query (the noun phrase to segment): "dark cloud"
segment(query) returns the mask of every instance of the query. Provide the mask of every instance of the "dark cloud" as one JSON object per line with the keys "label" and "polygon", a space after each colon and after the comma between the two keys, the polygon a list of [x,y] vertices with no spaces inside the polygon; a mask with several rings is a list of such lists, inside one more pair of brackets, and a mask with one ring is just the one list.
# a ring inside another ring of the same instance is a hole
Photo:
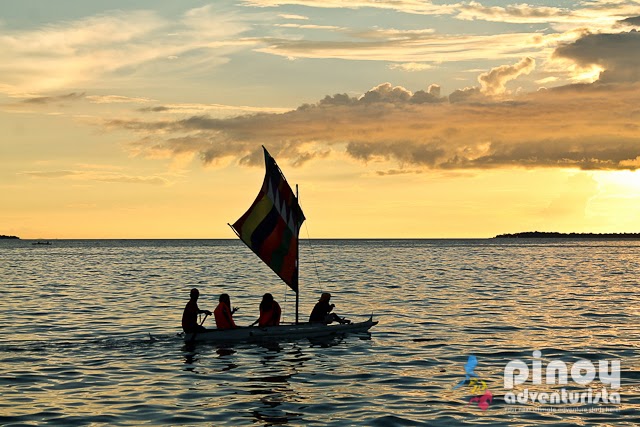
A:
{"label": "dark cloud", "polygon": [[350,97],[346,94],[336,94],[332,96],[328,95],[318,103],[322,106],[325,105],[327,106],[332,105],[349,105],[357,103],[357,98]]}
{"label": "dark cloud", "polygon": [[154,107],[147,107],[139,108],[138,111],[145,112],[160,112],[169,111],[172,109],[171,108],[164,106],[158,106]]}
{"label": "dark cloud", "polygon": [[485,168],[511,166],[538,167],[555,167],[578,168],[585,170],[616,169],[628,169],[628,159],[634,159],[640,155],[640,138],[621,138],[611,135],[600,135],[589,138],[573,138],[567,136],[555,139],[540,140],[536,139],[529,139],[517,142],[509,141],[494,141],[486,154],[474,158],[458,157],[453,157],[440,165],[445,169]]}
{"label": "dark cloud", "polygon": [[483,100],[484,98],[480,91],[480,88],[476,87],[469,87],[462,89],[458,89],[451,93],[448,98],[450,103],[457,103],[461,102],[479,100]]}
{"label": "dark cloud", "polygon": [[434,167],[443,159],[447,157],[447,153],[446,142],[442,140],[436,140],[424,143],[417,143],[410,141],[397,141],[385,143],[352,142],[347,145],[347,153],[357,159],[368,161],[376,157],[382,156],[387,159],[396,159],[405,164],[419,165],[423,166]]}
{"label": "dark cloud", "polygon": [[243,164],[261,164],[260,145],[266,145],[277,156],[299,166],[313,159],[327,157],[332,151],[344,152],[354,159],[366,162],[389,160],[404,168],[415,166],[428,169],[472,169],[506,167],[555,167],[589,169],[636,169],[640,164],[640,135],[639,131],[640,109],[637,105],[640,87],[592,85],[577,85],[558,90],[549,90],[519,97],[517,102],[482,101],[478,89],[465,91],[479,97],[473,102],[412,104],[411,97],[403,102],[353,102],[333,104],[322,102],[282,114],[262,114],[242,116],[231,119],[214,119],[203,115],[175,121],[111,121],[108,126],[134,130],[144,136],[131,145],[135,153],[154,157],[188,155],[198,156],[204,163],[214,163],[223,158],[236,158]]}
{"label": "dark cloud", "polygon": [[[638,132],[640,87],[628,88],[582,85],[540,92],[520,97],[517,102],[488,102],[479,98],[474,102],[414,104],[410,98],[391,96],[388,101],[364,102],[337,96],[282,114],[258,114],[226,119],[214,119],[203,115],[175,121],[111,121],[108,126],[134,130],[143,136],[130,146],[135,153],[153,157],[190,155],[199,157],[204,163],[214,163],[223,158],[235,158],[242,164],[261,164],[260,145],[266,145],[277,156],[298,166],[314,159],[327,157],[333,152],[343,152],[354,159],[367,163],[385,160],[396,162],[401,169],[410,168],[453,170],[511,167],[554,167],[588,169],[635,169],[640,167],[640,136]],[[459,93],[470,93],[480,97],[479,88]]]}
{"label": "dark cloud", "polygon": [[381,176],[407,175],[408,174],[419,174],[423,172],[422,170],[398,169],[388,169],[390,170],[382,171],[376,171],[376,175]]}
{"label": "dark cloud", "polygon": [[439,85],[433,84],[432,83],[426,91],[420,90],[414,93],[410,100],[411,103],[420,104],[437,103],[444,102],[448,99],[440,96],[441,89]]}
{"label": "dark cloud", "polygon": [[635,16],[637,17],[630,17],[623,20],[618,21],[619,26],[640,26],[640,16]]}
{"label": "dark cloud", "polygon": [[600,83],[619,83],[640,82],[640,32],[633,31],[613,34],[588,34],[570,44],[558,47],[554,53],[555,57],[567,58],[584,67],[596,65],[604,69],[598,79]]}

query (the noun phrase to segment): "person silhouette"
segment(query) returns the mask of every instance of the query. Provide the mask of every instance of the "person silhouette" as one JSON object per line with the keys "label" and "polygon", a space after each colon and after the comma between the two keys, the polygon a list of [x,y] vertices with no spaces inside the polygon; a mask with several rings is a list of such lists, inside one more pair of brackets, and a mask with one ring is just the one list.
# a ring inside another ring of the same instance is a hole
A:
{"label": "person silhouette", "polygon": [[185,306],[182,318],[182,328],[185,333],[203,332],[207,329],[198,323],[198,314],[204,313],[208,316],[212,315],[212,312],[208,310],[200,310],[197,303],[199,296],[199,292],[197,288],[193,288],[190,292],[190,300]]}
{"label": "person silhouette", "polygon": [[260,317],[253,323],[250,326],[257,324],[261,327],[272,326],[276,326],[280,324],[281,308],[278,302],[274,300],[273,296],[269,293],[265,293],[259,307]]}
{"label": "person silhouette", "polygon": [[318,302],[314,307],[310,315],[309,320],[310,323],[320,323],[329,324],[335,321],[341,324],[346,324],[351,323],[351,321],[340,317],[336,314],[332,312],[335,306],[334,304],[328,304],[331,298],[331,294],[327,292],[321,294],[321,296]]}
{"label": "person silhouette", "polygon": [[237,327],[232,317],[234,313],[238,310],[237,308],[231,309],[231,304],[229,295],[225,293],[220,295],[219,300],[219,304],[214,311],[214,315],[217,327],[217,328],[221,330],[226,329],[232,329]]}

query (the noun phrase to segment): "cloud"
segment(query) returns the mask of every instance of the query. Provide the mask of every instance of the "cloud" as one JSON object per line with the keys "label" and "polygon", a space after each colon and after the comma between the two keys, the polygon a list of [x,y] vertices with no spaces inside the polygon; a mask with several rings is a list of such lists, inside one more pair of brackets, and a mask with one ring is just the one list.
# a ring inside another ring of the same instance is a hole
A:
{"label": "cloud", "polygon": [[544,85],[549,83],[553,83],[557,81],[558,81],[558,77],[554,76],[551,76],[547,77],[537,80],[536,81],[537,84]]}
{"label": "cloud", "polygon": [[505,84],[523,74],[529,74],[535,67],[535,60],[529,57],[525,57],[515,65],[505,65],[497,67],[486,73],[481,74],[478,79],[482,87],[482,92],[490,96],[500,95],[506,92]]}
{"label": "cloud", "polygon": [[433,65],[413,62],[407,63],[393,64],[389,65],[389,69],[397,69],[410,72],[414,72],[427,70],[433,68]]}
{"label": "cloud", "polygon": [[389,169],[391,170],[381,171],[376,171],[376,175],[381,176],[392,176],[399,175],[414,174],[418,174],[423,172],[424,171],[420,170],[398,169]]}
{"label": "cloud", "polygon": [[[250,26],[256,16],[224,13],[214,3],[206,6],[189,10],[175,17],[167,17],[151,10],[114,11],[71,21],[56,22],[28,30],[4,29],[0,37],[0,92],[21,97],[86,88],[89,92],[99,85],[103,88],[111,82],[135,84],[141,80],[150,85],[164,77],[173,78],[178,72],[183,80],[196,75],[201,77],[212,68],[227,63],[233,53],[247,49],[288,58],[309,58],[380,61],[395,64],[390,67],[407,71],[422,70],[448,62],[480,60],[485,61],[518,59],[527,56],[540,60],[560,41],[576,39],[577,33],[532,33],[528,30],[498,34],[439,34],[431,28],[405,30],[389,28],[375,28],[359,31],[331,25],[304,24],[302,15],[280,14],[280,18],[299,21],[276,24],[292,30],[325,30],[330,32],[326,40],[279,37],[256,36],[263,25]],[[244,3],[249,6],[272,7],[284,4],[357,9],[366,7],[414,13],[448,14],[464,19],[515,16],[543,20],[553,15],[568,21],[567,12],[561,8],[520,5],[504,7],[486,7],[477,2],[439,5],[419,0],[380,0],[280,1],[256,0]],[[586,2],[580,13],[579,19],[601,23],[592,12],[605,13],[616,22],[635,9],[610,2],[606,6]],[[118,102],[115,98],[108,100],[104,102]]]}
{"label": "cloud", "polygon": [[171,182],[164,177],[156,176],[135,176],[106,171],[107,167],[99,167],[93,166],[97,170],[63,170],[41,171],[28,171],[22,172],[19,174],[30,176],[34,178],[45,179],[70,179],[78,181],[93,181],[113,183],[138,184],[151,185],[167,185]]}
{"label": "cloud", "polygon": [[370,8],[395,11],[410,14],[433,15],[440,16],[449,15],[461,20],[479,20],[491,22],[498,22],[524,24],[537,24],[552,25],[557,27],[576,28],[588,26],[592,28],[611,29],[622,16],[637,16],[640,12],[640,3],[636,0],[593,1],[587,0],[580,2],[571,9],[567,8],[548,6],[540,6],[523,3],[504,6],[486,6],[477,1],[437,4],[430,1],[414,0],[244,0],[244,5],[258,7],[276,7],[286,5],[298,5],[319,8],[352,9]]}
{"label": "cloud", "polygon": [[145,112],[158,112],[171,111],[172,109],[168,107],[164,106],[157,106],[155,107],[143,107],[139,109],[138,110],[138,111]]}
{"label": "cloud", "polygon": [[279,14],[278,16],[285,19],[298,20],[308,20],[309,18],[307,16],[291,14]]}
{"label": "cloud", "polygon": [[276,27],[287,28],[306,29],[329,30],[334,30],[341,29],[341,27],[335,26],[320,25],[308,24],[302,24],[288,23],[286,24],[275,24]]}
{"label": "cloud", "polygon": [[[639,109],[634,105],[640,90],[608,88],[606,102],[602,100],[602,95],[578,86],[560,91],[548,91],[521,97],[511,102],[473,102],[416,104],[403,92],[385,84],[382,93],[389,96],[366,100],[331,96],[343,102],[323,102],[283,114],[259,114],[222,120],[200,116],[184,120],[155,122],[133,121],[109,122],[110,127],[133,130],[142,136],[130,146],[136,154],[154,157],[197,156],[205,163],[215,163],[224,158],[239,159],[242,164],[260,164],[259,147],[264,144],[280,157],[290,159],[293,164],[300,164],[330,152],[343,151],[353,158],[364,162],[393,161],[402,167],[434,169],[475,169],[505,167],[555,167],[589,169],[636,169],[636,163],[631,161],[640,156]],[[379,86],[367,93],[381,93]],[[583,105],[595,105],[586,111]]]}
{"label": "cloud", "polygon": [[66,170],[59,170],[55,171],[26,171],[20,174],[26,175],[37,178],[63,178],[75,176],[79,174],[79,172]]}
{"label": "cloud", "polygon": [[457,10],[456,18],[463,20],[479,20],[491,22],[499,22],[519,24],[537,24],[550,25],[558,29],[563,28],[567,29],[585,27],[609,29],[615,26],[620,17],[635,11],[640,11],[640,6],[635,2],[595,2],[584,1],[570,9],[560,7],[531,5],[526,3],[503,6],[486,6],[474,0],[466,4],[462,4]]}
{"label": "cloud", "polygon": [[451,93],[448,98],[450,103],[454,104],[455,103],[474,101],[474,100],[480,102],[484,101],[484,97],[481,93],[480,88],[476,87],[467,87],[465,88],[456,90]]}
{"label": "cloud", "polygon": [[54,96],[38,97],[31,97],[23,100],[22,103],[29,104],[45,105],[47,104],[58,103],[63,104],[66,102],[72,102],[78,100],[84,100],[86,96],[85,92],[81,93],[72,92],[67,94]]}
{"label": "cloud", "polygon": [[417,104],[436,103],[443,102],[447,99],[440,96],[441,91],[441,87],[436,84],[431,84],[426,91],[420,90],[414,93],[410,101],[411,102]]}
{"label": "cloud", "polygon": [[[45,25],[33,30],[16,30],[4,29],[0,37],[0,70],[3,80],[0,90],[12,96],[21,96],[61,90],[66,88],[91,86],[109,77],[128,75],[128,77],[157,75],[159,67],[145,68],[151,64],[179,67],[183,70],[205,66],[212,66],[226,62],[225,55],[256,42],[239,39],[238,35],[247,30],[248,26],[232,16],[219,12],[212,5],[188,11],[181,16],[169,19],[151,11],[117,11],[76,20]],[[169,61],[168,57],[180,57],[180,61]]]}
{"label": "cloud", "polygon": [[376,28],[363,31],[352,31],[353,36],[361,39],[380,40],[386,40],[390,39],[395,40],[419,40],[425,37],[435,34],[435,30],[428,28],[424,29],[402,30],[391,28]]}
{"label": "cloud", "polygon": [[149,98],[137,97],[131,97],[116,95],[90,95],[86,97],[90,102],[98,104],[107,104],[136,103],[143,104],[155,101]]}
{"label": "cloud", "polygon": [[435,34],[430,30],[408,31],[376,29],[365,32],[351,33],[355,39],[322,41],[315,40],[271,38],[261,39],[267,46],[254,49],[257,51],[290,58],[312,58],[379,61],[405,63],[443,63],[455,61],[486,60],[512,58],[539,55],[541,50],[557,42],[558,37],[576,37],[571,34],[562,36],[525,33],[514,33],[490,35],[445,35]]}
{"label": "cloud", "polygon": [[450,14],[454,12],[458,4],[446,5],[441,5],[433,4],[429,1],[415,0],[244,0],[244,4],[248,6],[261,7],[276,7],[284,5],[297,5],[320,8],[346,8],[350,9],[373,8],[400,11],[400,12],[420,14]]}
{"label": "cloud", "polygon": [[170,104],[137,108],[137,111],[148,113],[167,113],[179,115],[191,114],[196,115],[202,115],[206,114],[215,116],[219,118],[226,117],[231,117],[246,114],[265,112],[270,113],[280,113],[288,111],[290,109],[274,107],[258,107],[235,105],[211,104],[183,103]]}
{"label": "cloud", "polygon": [[640,27],[640,16],[633,16],[635,17],[631,17],[618,21],[619,26],[629,26]]}
{"label": "cloud", "polygon": [[558,19],[566,19],[576,15],[572,10],[555,7],[547,7],[533,6],[526,4],[509,5],[505,7],[497,6],[484,6],[478,2],[472,1],[467,4],[460,7],[457,17],[463,20],[480,20],[519,23],[547,23],[551,20]]}
{"label": "cloud", "polygon": [[584,68],[596,65],[603,69],[599,77],[600,83],[640,82],[640,32],[633,30],[632,31],[614,34],[588,34],[573,43],[558,47],[554,53],[554,57],[567,58]]}
{"label": "cloud", "polygon": [[[215,164],[224,159],[234,159],[243,164],[260,164],[260,144],[267,145],[274,154],[297,165],[336,154],[345,155],[364,163],[393,162],[398,165],[387,170],[458,170],[508,167],[598,169],[637,169],[640,163],[640,108],[637,104],[640,94],[640,76],[626,71],[634,68],[636,59],[626,58],[617,44],[623,37],[625,46],[634,48],[635,33],[621,33],[612,38],[589,34],[572,44],[563,45],[556,52],[568,61],[584,64],[597,60],[605,69],[597,83],[569,85],[530,93],[507,93],[506,83],[532,70],[535,63],[532,58],[525,58],[515,64],[500,66],[481,74],[479,80],[483,86],[455,90],[446,98],[437,84],[414,92],[404,87],[383,82],[358,97],[345,94],[328,95],[316,103],[303,105],[295,110],[279,114],[261,113],[225,118],[197,115],[178,120],[107,120],[103,125],[110,129],[126,129],[139,135],[129,146],[134,154],[152,157],[190,156],[199,158],[206,164]],[[612,79],[621,73],[625,78]]]}
{"label": "cloud", "polygon": [[390,83],[383,83],[368,91],[358,100],[362,103],[377,103],[381,102],[390,103],[404,103],[411,99],[412,95],[412,92],[400,86],[393,87]]}

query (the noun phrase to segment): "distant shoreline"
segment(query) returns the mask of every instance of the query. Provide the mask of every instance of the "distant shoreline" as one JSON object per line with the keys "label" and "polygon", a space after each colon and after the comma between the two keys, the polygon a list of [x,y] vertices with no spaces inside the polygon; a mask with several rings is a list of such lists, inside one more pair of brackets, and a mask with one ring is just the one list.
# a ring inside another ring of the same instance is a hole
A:
{"label": "distant shoreline", "polygon": [[15,239],[20,240],[20,238],[16,236],[0,235],[0,239]]}
{"label": "distant shoreline", "polygon": [[533,232],[522,232],[510,234],[503,234],[495,236],[494,239],[515,238],[587,238],[591,239],[596,238],[613,238],[617,239],[622,238],[627,238],[640,239],[640,233],[571,233],[549,232],[543,232],[535,231]]}

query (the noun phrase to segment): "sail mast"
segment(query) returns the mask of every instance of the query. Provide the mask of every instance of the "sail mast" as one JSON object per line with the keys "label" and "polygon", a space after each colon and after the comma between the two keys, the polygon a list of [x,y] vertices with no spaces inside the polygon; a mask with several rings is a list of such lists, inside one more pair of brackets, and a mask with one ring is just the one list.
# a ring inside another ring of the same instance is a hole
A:
{"label": "sail mast", "polygon": [[[296,291],[296,317],[295,324],[299,324],[299,265],[299,228],[297,237],[298,243],[296,246],[296,271],[295,275],[296,279],[296,283],[295,287]],[[296,202],[299,206],[298,184],[296,184]]]}

